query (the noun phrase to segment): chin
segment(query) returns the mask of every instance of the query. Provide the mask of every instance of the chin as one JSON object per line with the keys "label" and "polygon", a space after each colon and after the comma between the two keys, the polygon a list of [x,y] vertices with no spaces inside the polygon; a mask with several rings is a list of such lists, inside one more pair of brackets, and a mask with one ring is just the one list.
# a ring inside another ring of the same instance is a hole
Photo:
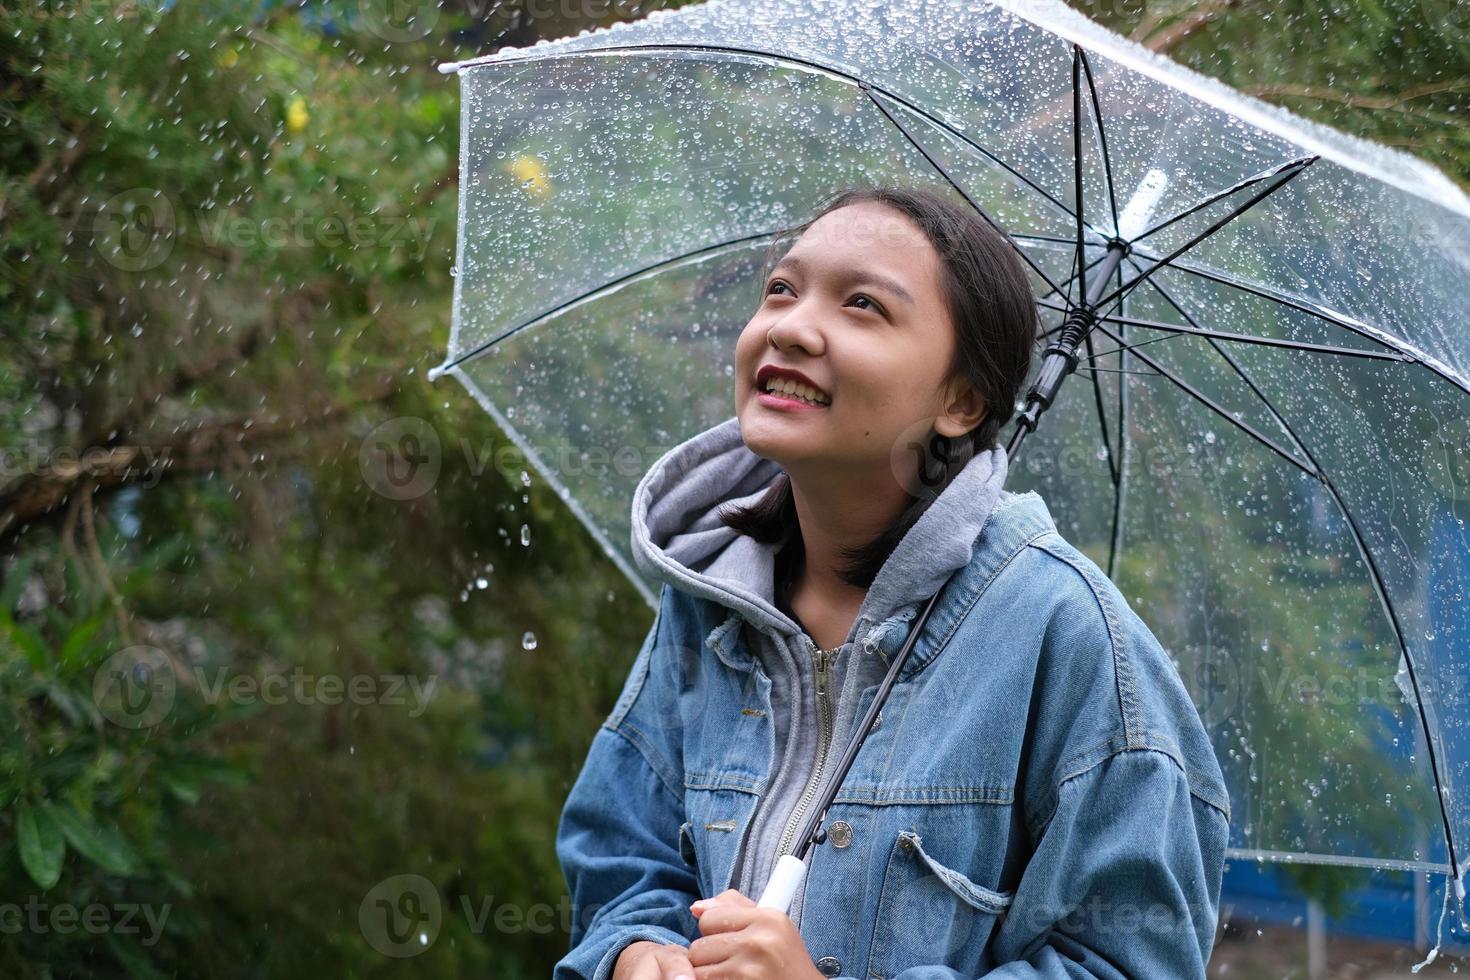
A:
{"label": "chin", "polygon": [[747,448],[760,457],[777,463],[786,469],[791,464],[814,456],[813,434],[797,431],[780,418],[756,418],[755,411],[740,415],[740,427],[742,439]]}

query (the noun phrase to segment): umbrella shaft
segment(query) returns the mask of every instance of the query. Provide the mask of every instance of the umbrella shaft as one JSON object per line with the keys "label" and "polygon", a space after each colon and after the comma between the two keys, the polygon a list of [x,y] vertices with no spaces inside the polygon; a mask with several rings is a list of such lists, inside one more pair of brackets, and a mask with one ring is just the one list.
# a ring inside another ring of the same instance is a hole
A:
{"label": "umbrella shaft", "polygon": [[[1128,249],[1126,242],[1114,238],[1109,244],[1107,254],[1093,273],[1084,301],[1069,312],[1056,340],[1045,349],[1043,363],[1037,379],[1028,393],[1026,410],[1018,417],[1018,425],[1007,454],[1013,457],[1026,432],[1034,430],[1041,414],[1053,403],[1061,384],[1077,365],[1077,349],[1096,320],[1095,305]],[[1079,262],[1085,261],[1085,256],[1079,256]]]}

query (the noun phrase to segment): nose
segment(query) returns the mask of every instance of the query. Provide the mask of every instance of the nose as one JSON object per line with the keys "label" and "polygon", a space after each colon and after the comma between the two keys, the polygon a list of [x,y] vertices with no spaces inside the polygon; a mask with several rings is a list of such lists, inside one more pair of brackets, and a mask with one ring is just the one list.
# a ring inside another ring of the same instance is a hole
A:
{"label": "nose", "polygon": [[784,352],[797,348],[811,356],[820,356],[825,350],[825,339],[822,331],[809,322],[809,315],[798,309],[789,311],[769,328],[767,338],[771,347]]}

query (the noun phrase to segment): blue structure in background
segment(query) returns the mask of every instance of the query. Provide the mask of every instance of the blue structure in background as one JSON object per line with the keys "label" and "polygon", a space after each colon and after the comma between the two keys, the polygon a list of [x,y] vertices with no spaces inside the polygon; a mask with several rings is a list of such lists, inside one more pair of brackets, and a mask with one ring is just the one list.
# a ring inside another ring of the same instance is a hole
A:
{"label": "blue structure in background", "polygon": [[[1460,723],[1442,726],[1441,741],[1452,760],[1470,757],[1470,705],[1464,702],[1470,677],[1470,540],[1465,519],[1456,515],[1457,500],[1451,499],[1432,526],[1424,600],[1433,639],[1426,639],[1438,680],[1449,682],[1435,685],[1441,715],[1459,717]],[[1326,934],[1430,947],[1435,944],[1449,876],[1405,871],[1373,871],[1367,884],[1347,896],[1347,914],[1325,920]],[[1227,861],[1220,904],[1221,921],[1248,919],[1307,928],[1307,900],[1275,863],[1233,859]],[[1470,932],[1459,922],[1453,895],[1445,918],[1439,948],[1441,957],[1470,955]],[[1447,852],[1442,838],[1427,841],[1424,850],[1427,860],[1448,863]],[[1383,746],[1386,757],[1410,751],[1416,739],[1403,739],[1402,751]],[[1460,853],[1461,863],[1470,863],[1470,853]],[[1460,793],[1470,792],[1470,785],[1454,787]],[[1470,841],[1463,841],[1462,851],[1470,847]]]}

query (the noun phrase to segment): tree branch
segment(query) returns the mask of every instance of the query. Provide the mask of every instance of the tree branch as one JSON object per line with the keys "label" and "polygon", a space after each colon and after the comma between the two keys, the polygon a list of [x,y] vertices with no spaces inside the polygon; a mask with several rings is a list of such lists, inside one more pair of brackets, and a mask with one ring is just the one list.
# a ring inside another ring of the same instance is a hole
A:
{"label": "tree branch", "polygon": [[165,478],[220,469],[241,446],[263,444],[351,413],[364,405],[384,401],[399,391],[397,378],[385,378],[345,403],[331,403],[318,410],[285,419],[252,415],[200,424],[159,445],[91,446],[75,458],[59,462],[19,480],[0,497],[0,545],[26,525],[54,514],[75,497],[85,482],[98,491],[119,489],[151,477]]}
{"label": "tree branch", "polygon": [[1161,54],[1167,54],[1193,34],[1239,4],[1240,0],[1205,0],[1160,29],[1163,17],[1152,17],[1145,19],[1133,33],[1132,39],[1141,43],[1146,47]]}

